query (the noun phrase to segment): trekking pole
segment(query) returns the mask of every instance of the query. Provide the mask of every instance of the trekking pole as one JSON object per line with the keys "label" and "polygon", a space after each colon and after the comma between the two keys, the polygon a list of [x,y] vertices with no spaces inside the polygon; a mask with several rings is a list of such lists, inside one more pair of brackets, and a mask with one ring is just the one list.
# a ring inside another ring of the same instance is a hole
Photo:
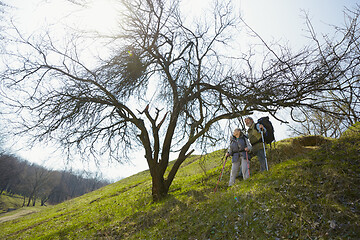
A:
{"label": "trekking pole", "polygon": [[265,144],[263,134],[263,130],[261,130],[261,133],[263,145],[264,153],[265,157],[266,169],[268,171],[267,156],[266,155]]}
{"label": "trekking pole", "polygon": [[224,168],[227,160],[228,156],[226,156],[223,166],[221,173],[216,186],[214,190],[214,194],[216,192],[218,185],[221,180]]}
{"label": "trekking pole", "polygon": [[249,164],[248,153],[246,150],[246,158],[247,160],[248,172],[250,178],[250,173]]}

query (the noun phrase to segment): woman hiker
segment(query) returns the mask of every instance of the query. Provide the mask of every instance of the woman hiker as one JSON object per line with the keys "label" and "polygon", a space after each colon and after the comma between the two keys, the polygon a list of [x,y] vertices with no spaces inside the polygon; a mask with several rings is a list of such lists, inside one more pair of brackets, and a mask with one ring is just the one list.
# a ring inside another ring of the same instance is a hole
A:
{"label": "woman hiker", "polygon": [[244,180],[248,178],[249,178],[250,174],[249,169],[250,168],[249,164],[250,164],[248,160],[249,158],[248,154],[252,147],[248,139],[239,128],[236,128],[233,133],[233,135],[231,138],[230,145],[226,154],[226,157],[231,156],[232,156],[232,166],[230,175],[229,186],[232,186],[235,182],[235,180],[237,176],[241,166],[242,175]]}

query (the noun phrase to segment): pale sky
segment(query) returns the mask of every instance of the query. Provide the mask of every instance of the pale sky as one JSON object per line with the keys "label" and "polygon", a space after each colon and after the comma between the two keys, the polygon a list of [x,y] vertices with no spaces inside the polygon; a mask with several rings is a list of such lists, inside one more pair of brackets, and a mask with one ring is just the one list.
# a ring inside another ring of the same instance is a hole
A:
{"label": "pale sky", "polygon": [[[302,10],[308,13],[317,32],[326,34],[333,29],[328,24],[340,25],[344,23],[343,13],[344,7],[353,8],[356,4],[360,4],[360,1],[352,0],[234,0],[235,10],[239,12],[250,26],[267,41],[279,41],[288,42],[291,47],[300,49],[307,40],[304,36],[306,35],[303,15]],[[96,29],[104,33],[108,33],[115,29],[118,18],[117,11],[119,7],[116,0],[94,0],[91,8],[84,10],[71,3],[61,0],[5,0],[4,2],[16,7],[9,12],[13,15],[16,23],[23,31],[30,33],[36,32],[50,24],[54,24],[60,35],[64,33],[64,25],[76,26],[90,30]],[[28,151],[23,150],[16,153],[30,162],[42,163],[53,168],[63,168],[63,163],[60,157],[50,151],[51,147],[45,147],[42,145]],[[139,171],[147,169],[146,159],[134,161],[134,165],[121,165],[114,163],[110,164],[106,163],[100,169],[103,173],[104,177],[111,179],[116,179],[129,176]],[[208,1],[198,0],[183,0],[184,9],[189,14],[200,14],[202,8],[207,6]],[[273,121],[275,128],[275,135],[277,140],[285,139],[289,136],[285,125],[281,125],[277,122]],[[92,164],[84,166],[78,163],[73,165],[74,168],[96,169]]]}

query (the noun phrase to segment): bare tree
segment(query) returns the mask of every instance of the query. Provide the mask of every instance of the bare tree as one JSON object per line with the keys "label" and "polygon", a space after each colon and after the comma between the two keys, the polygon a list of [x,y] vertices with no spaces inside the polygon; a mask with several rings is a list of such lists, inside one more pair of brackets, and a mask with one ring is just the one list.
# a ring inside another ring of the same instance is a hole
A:
{"label": "bare tree", "polygon": [[[8,50],[7,56],[13,59],[1,77],[17,96],[8,96],[11,105],[22,111],[28,110],[33,114],[28,116],[23,127],[25,133],[32,133],[36,140],[56,139],[71,151],[75,146],[85,154],[96,156],[106,153],[120,161],[133,149],[143,148],[152,178],[152,195],[155,202],[166,196],[180,166],[193,151],[196,144],[216,144],[222,137],[218,122],[224,119],[234,119],[251,113],[255,110],[269,113],[274,116],[282,108],[307,108],[330,112],[323,104],[329,102],[323,96],[330,91],[351,90],[349,81],[343,81],[339,86],[337,79],[345,73],[356,73],[359,63],[352,51],[358,52],[358,39],[351,40],[358,32],[358,20],[354,21],[356,32],[348,28],[343,40],[335,44],[336,55],[331,55],[322,45],[309,46],[296,53],[283,46],[269,45],[263,41],[264,55],[262,63],[257,65],[252,52],[238,56],[223,54],[224,49],[233,43],[231,37],[239,23],[238,17],[233,14],[231,3],[222,1],[215,3],[212,13],[212,22],[208,16],[204,21],[188,22],[182,14],[177,0],[166,1],[158,0],[123,0],[124,10],[122,14],[121,32],[111,38],[112,56],[100,63],[98,67],[88,67],[81,57],[81,38],[73,37],[63,49],[48,33],[26,37],[17,30],[15,40],[21,47],[21,51]],[[177,158],[166,176],[171,152],[177,152]],[[240,67],[231,67],[230,59]]]}
{"label": "bare tree", "polygon": [[17,177],[22,171],[23,170],[19,167],[19,163],[17,159],[13,156],[5,154],[0,154],[0,196],[5,190],[6,192],[9,188],[11,184],[12,185],[16,184],[17,180],[18,180]]}
{"label": "bare tree", "polygon": [[[360,110],[359,106],[360,100],[360,88],[359,59],[360,55],[359,40],[360,35],[359,24],[359,14],[360,9],[359,6],[354,10],[347,9],[344,13],[345,22],[344,26],[334,26],[336,32],[332,38],[326,35],[321,39],[319,39],[308,17],[306,17],[310,37],[314,40],[318,52],[320,68],[324,69],[322,74],[318,77],[322,78],[335,79],[332,82],[332,88],[321,92],[318,98],[322,100],[321,109],[315,109],[301,108],[294,112],[293,119],[300,122],[300,127],[292,127],[293,131],[299,134],[317,134],[329,137],[339,137],[341,133],[360,120]],[[320,40],[324,40],[322,44]]]}
{"label": "bare tree", "polygon": [[[341,129],[342,121],[341,122],[342,117],[341,117],[318,110],[310,110],[306,111],[300,111],[297,114],[293,113],[294,118],[297,119],[298,122],[299,123],[289,127],[295,135],[319,135],[327,137],[333,137],[335,138],[340,136],[342,131]],[[337,111],[333,109],[334,114]]]}
{"label": "bare tree", "polygon": [[39,196],[39,194],[44,187],[46,187],[51,172],[44,168],[43,167],[32,164],[32,165],[28,167],[27,171],[24,173],[24,177],[22,183],[22,187],[24,190],[26,189],[28,200],[27,206],[30,206],[32,200],[33,207],[34,205],[35,207],[36,200]]}

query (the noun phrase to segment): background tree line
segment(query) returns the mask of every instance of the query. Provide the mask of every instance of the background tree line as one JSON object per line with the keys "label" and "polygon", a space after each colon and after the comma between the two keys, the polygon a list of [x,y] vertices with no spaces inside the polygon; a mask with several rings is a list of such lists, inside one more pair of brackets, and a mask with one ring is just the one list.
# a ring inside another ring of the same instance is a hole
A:
{"label": "background tree line", "polygon": [[13,155],[2,153],[0,156],[0,195],[6,192],[10,194],[17,194],[23,196],[23,206],[35,206],[36,202],[42,206],[46,203],[56,204],[64,201],[84,194],[102,187],[110,183],[101,178],[100,175],[87,176],[80,173],[75,173],[71,171],[56,171],[50,170],[38,165],[19,158]]}

